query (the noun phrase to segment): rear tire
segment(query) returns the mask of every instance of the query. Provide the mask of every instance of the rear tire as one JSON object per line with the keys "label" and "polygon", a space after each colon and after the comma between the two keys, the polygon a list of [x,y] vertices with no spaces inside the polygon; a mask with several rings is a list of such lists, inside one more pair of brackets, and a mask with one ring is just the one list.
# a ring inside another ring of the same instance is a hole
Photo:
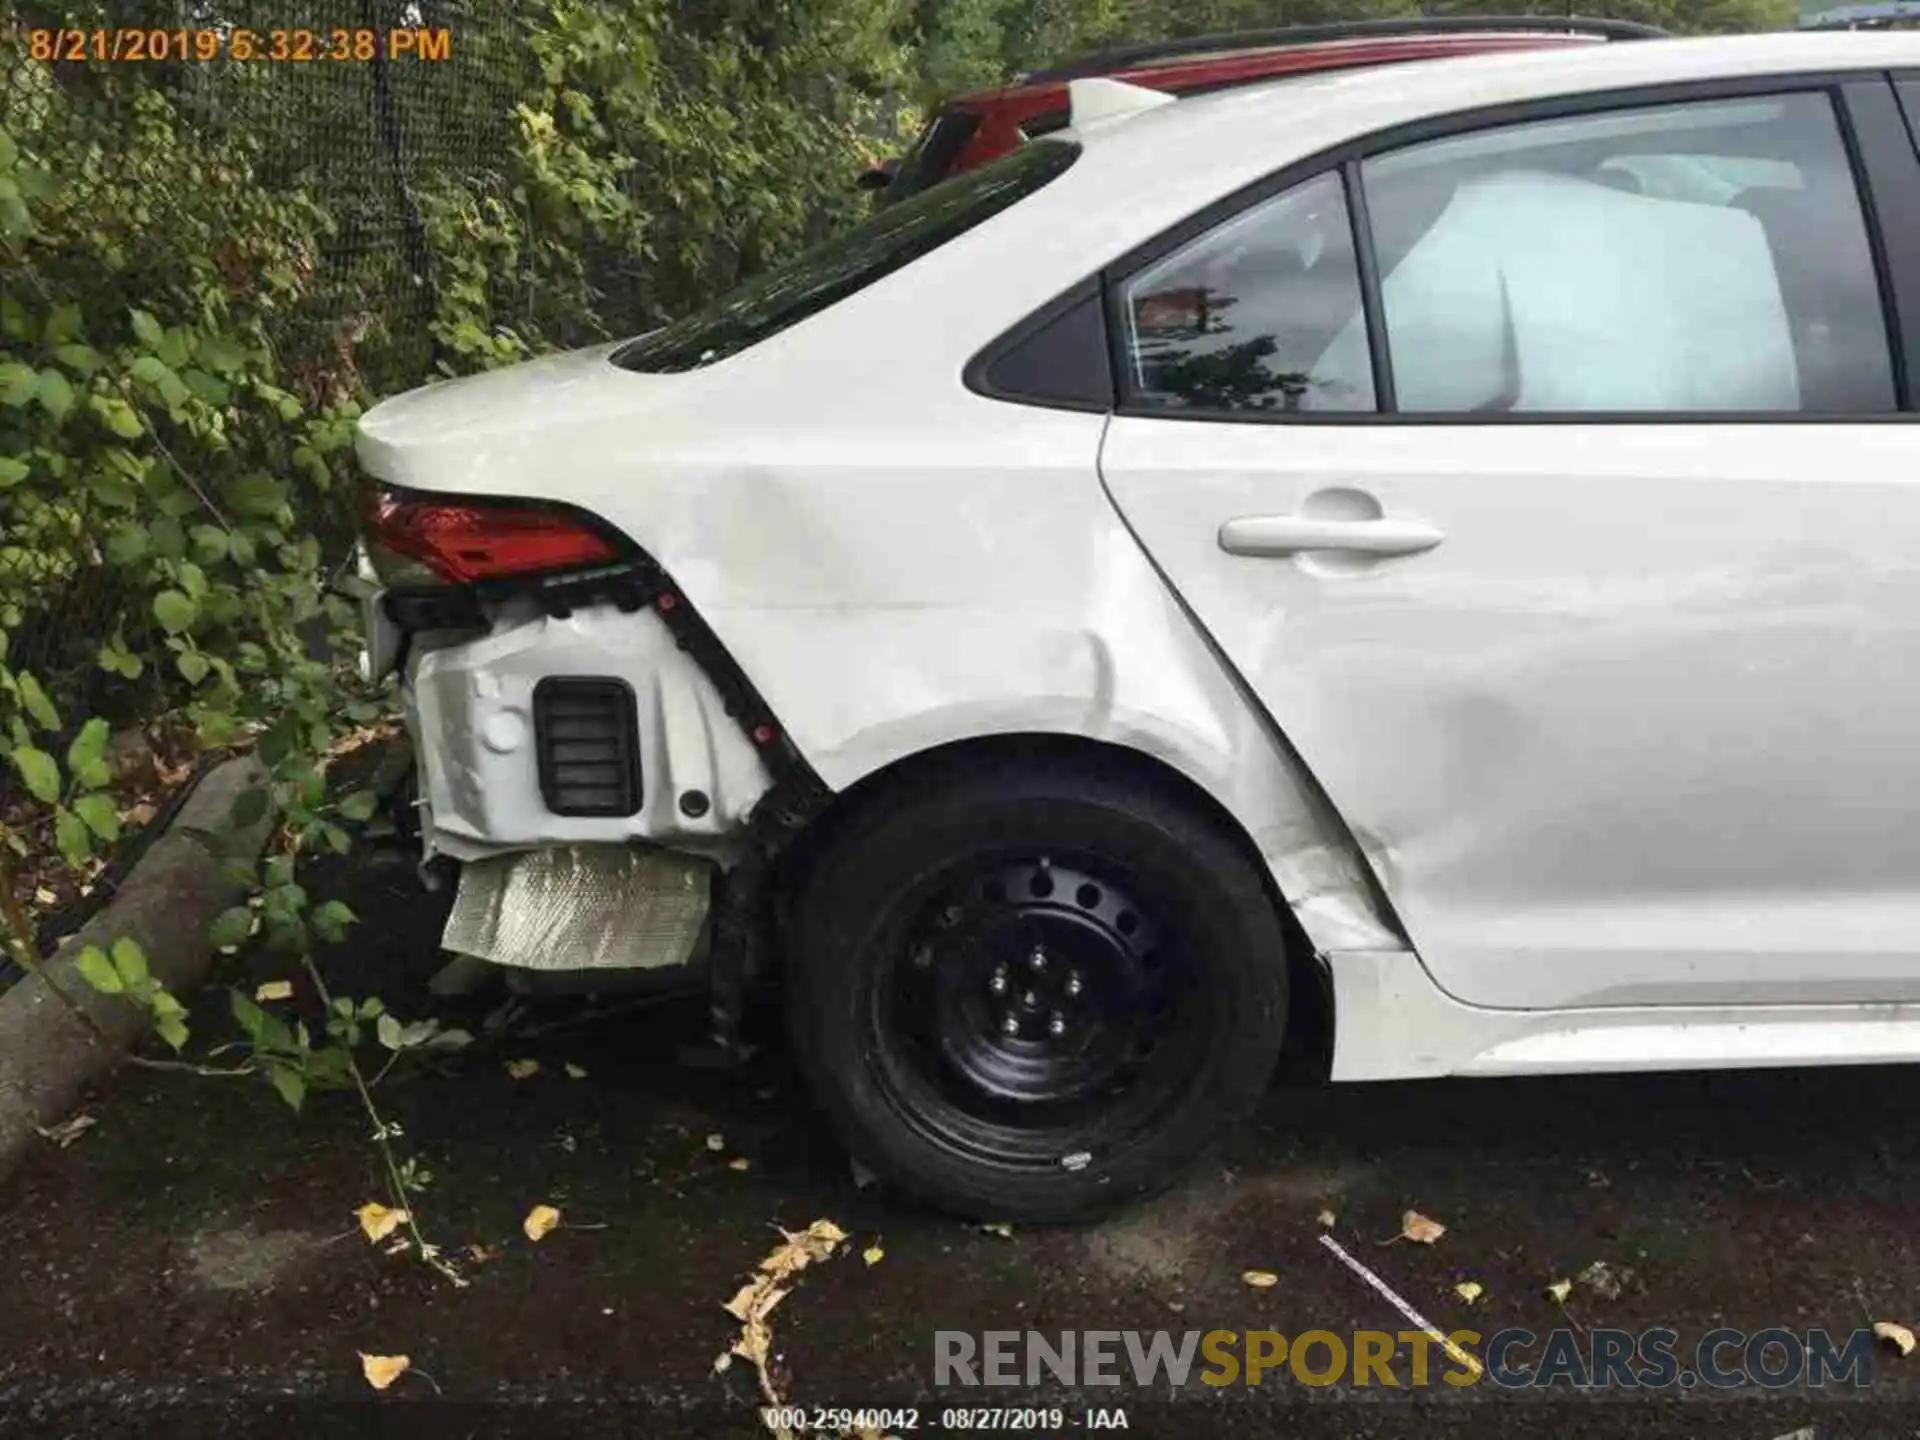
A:
{"label": "rear tire", "polygon": [[1284,934],[1257,864],[1212,818],[1166,783],[1086,765],[988,761],[873,801],[828,844],[798,901],[788,1016],[799,1065],[847,1147],[876,1173],[934,1206],[977,1218],[1058,1221],[1084,1216],[1164,1186],[1263,1095],[1287,1020]]}

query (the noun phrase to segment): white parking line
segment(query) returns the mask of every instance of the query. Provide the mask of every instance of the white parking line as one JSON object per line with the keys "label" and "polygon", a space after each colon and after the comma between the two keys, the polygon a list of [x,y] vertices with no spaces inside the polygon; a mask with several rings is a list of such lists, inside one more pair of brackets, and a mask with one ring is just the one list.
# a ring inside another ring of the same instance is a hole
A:
{"label": "white parking line", "polygon": [[1454,1362],[1478,1375],[1483,1368],[1478,1360],[1452,1341],[1435,1325],[1392,1289],[1373,1271],[1358,1260],[1329,1235],[1322,1234],[1319,1238],[1321,1244],[1332,1252],[1350,1269],[1364,1280],[1371,1288],[1397,1308],[1406,1319],[1440,1345]]}

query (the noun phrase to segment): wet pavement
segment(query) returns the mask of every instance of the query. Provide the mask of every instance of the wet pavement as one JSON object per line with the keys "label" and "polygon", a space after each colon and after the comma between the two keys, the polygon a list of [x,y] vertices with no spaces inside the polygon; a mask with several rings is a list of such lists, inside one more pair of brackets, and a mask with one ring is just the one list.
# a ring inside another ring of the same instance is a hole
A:
{"label": "wet pavement", "polygon": [[[1124,1413],[1129,1433],[1172,1436],[1845,1436],[1920,1435],[1920,1356],[1877,1349],[1866,1386],[1605,1391],[1410,1384],[1406,1349],[1393,1366],[1402,1385],[1304,1384],[1282,1365],[1249,1385],[935,1387],[935,1332],[1076,1331],[1403,1331],[1403,1316],[1321,1242],[1329,1234],[1403,1302],[1446,1330],[1674,1329],[1681,1359],[1713,1328],[1852,1331],[1879,1319],[1920,1326],[1912,1072],[1890,1069],[1330,1087],[1290,1072],[1220,1155],[1167,1195],[1092,1227],[991,1233],[862,1189],[799,1095],[777,1045],[741,1074],[688,1068],[674,1057],[699,1024],[698,1007],[676,1001],[583,1020],[578,1002],[543,1002],[520,1022],[541,1033],[479,1044],[435,1073],[397,1071],[380,1093],[432,1181],[417,1206],[425,1231],[464,1264],[466,1289],[366,1242],[352,1212],[385,1194],[364,1119],[344,1096],[317,1097],[298,1120],[261,1084],[131,1072],[89,1108],[99,1123],[68,1150],[51,1145],[0,1188],[0,1431],[43,1437],[113,1434],[754,1435],[762,1432],[751,1366],[714,1367],[739,1326],[721,1307],[787,1229],[828,1217],[852,1237],[836,1256],[806,1270],[769,1317],[782,1397],[802,1411],[883,1407],[927,1435],[999,1421],[1005,1433],[1045,1433],[995,1409],[1059,1410],[1059,1434],[1087,1434],[1092,1411]],[[361,863],[344,884],[364,922],[328,964],[339,985],[418,1014],[444,902],[421,897],[404,865]],[[380,1395],[361,1378],[360,1352],[409,1356],[412,1370]],[[1432,1245],[1393,1239],[1410,1208],[1448,1227]],[[532,1205],[558,1207],[562,1224],[535,1244],[520,1227]],[[529,1057],[540,1073],[515,1081],[505,1064]],[[1454,1289],[1469,1280],[1484,1288],[1471,1306]],[[1546,1290],[1573,1279],[1564,1309]]]}

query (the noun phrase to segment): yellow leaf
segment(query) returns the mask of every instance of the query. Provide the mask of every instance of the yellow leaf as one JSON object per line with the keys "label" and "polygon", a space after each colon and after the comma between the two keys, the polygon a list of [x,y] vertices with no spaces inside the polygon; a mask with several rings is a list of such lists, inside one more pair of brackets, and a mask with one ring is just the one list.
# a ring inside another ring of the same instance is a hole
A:
{"label": "yellow leaf", "polygon": [[877,1241],[863,1251],[863,1258],[866,1265],[871,1266],[876,1264],[884,1257],[884,1251]]}
{"label": "yellow leaf", "polygon": [[1554,1282],[1547,1287],[1545,1293],[1557,1303],[1564,1305],[1570,1296],[1573,1287],[1572,1280],[1562,1279]]}
{"label": "yellow leaf", "polygon": [[393,1384],[410,1366],[410,1358],[403,1355],[387,1356],[359,1352],[365,1378],[372,1388],[383,1391]]}
{"label": "yellow leaf", "polygon": [[528,1058],[507,1062],[505,1068],[510,1078],[517,1081],[530,1078],[538,1074],[541,1067],[537,1060]]}
{"label": "yellow leaf", "polygon": [[1273,1288],[1278,1282],[1278,1277],[1276,1273],[1264,1270],[1251,1269],[1243,1272],[1241,1278],[1246,1285],[1259,1289]]}
{"label": "yellow leaf", "polygon": [[824,1219],[817,1219],[810,1224],[805,1234],[812,1241],[824,1243],[827,1250],[815,1258],[824,1258],[834,1248],[848,1239],[847,1233],[831,1221]]}
{"label": "yellow leaf", "polygon": [[708,1151],[719,1152],[725,1149],[725,1141],[723,1135],[719,1133],[711,1133],[706,1138],[705,1144]]}
{"label": "yellow leaf", "polygon": [[410,1220],[409,1212],[404,1209],[389,1208],[377,1202],[369,1202],[355,1211],[360,1226],[369,1241],[376,1243],[386,1239],[402,1224]]}
{"label": "yellow leaf", "polygon": [[293,997],[294,991],[291,982],[286,980],[264,982],[257,988],[255,998],[257,1002],[263,1003],[288,1000]]}
{"label": "yellow leaf", "polygon": [[1317,1224],[1324,1228],[1333,1228],[1337,1222],[1337,1217],[1331,1209],[1321,1209],[1316,1218]]}
{"label": "yellow leaf", "polygon": [[1897,1347],[1902,1356],[1909,1354],[1915,1349],[1916,1338],[1911,1328],[1891,1322],[1881,1321],[1873,1323],[1873,1332],[1877,1338],[1888,1342]]}
{"label": "yellow leaf", "polygon": [[1404,1212],[1401,1237],[1422,1244],[1433,1244],[1446,1233],[1446,1226],[1414,1210]]}
{"label": "yellow leaf", "polygon": [[744,1172],[750,1169],[750,1161],[745,1157],[738,1157],[728,1162],[728,1168],[737,1172]]}
{"label": "yellow leaf", "polygon": [[1457,1296],[1464,1302],[1471,1305],[1484,1293],[1484,1287],[1476,1281],[1466,1280],[1455,1285],[1454,1290]]}
{"label": "yellow leaf", "polygon": [[587,1078],[588,1073],[585,1068],[572,1062],[566,1062],[564,1066],[565,1073],[570,1079],[579,1080]]}
{"label": "yellow leaf", "polygon": [[545,1237],[560,1223],[561,1213],[557,1208],[543,1204],[533,1207],[523,1221],[523,1230],[529,1240],[537,1242]]}
{"label": "yellow leaf", "polygon": [[58,903],[58,895],[48,887],[40,886],[34,892],[34,900],[41,905],[54,905]]}

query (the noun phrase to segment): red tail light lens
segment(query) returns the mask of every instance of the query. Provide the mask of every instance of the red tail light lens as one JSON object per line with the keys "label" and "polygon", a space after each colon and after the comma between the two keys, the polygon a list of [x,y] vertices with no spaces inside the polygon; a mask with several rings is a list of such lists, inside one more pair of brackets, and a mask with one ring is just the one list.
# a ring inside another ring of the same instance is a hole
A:
{"label": "red tail light lens", "polygon": [[495,505],[465,500],[442,500],[377,491],[366,510],[364,526],[369,555],[379,576],[390,585],[443,583],[462,584],[573,569],[611,562],[621,558],[615,542],[585,518],[563,510],[512,502]]}

